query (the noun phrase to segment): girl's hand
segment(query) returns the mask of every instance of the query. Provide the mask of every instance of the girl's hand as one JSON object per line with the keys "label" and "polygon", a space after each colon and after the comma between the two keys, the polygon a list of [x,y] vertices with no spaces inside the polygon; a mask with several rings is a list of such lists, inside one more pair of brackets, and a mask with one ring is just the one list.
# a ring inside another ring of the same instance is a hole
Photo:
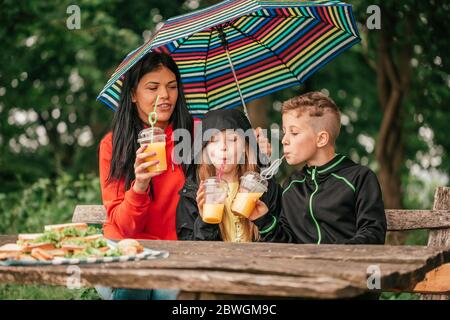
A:
{"label": "girl's hand", "polygon": [[145,193],[148,188],[151,178],[155,176],[159,175],[163,172],[148,172],[146,168],[157,165],[159,162],[159,160],[155,160],[147,162],[144,160],[147,158],[156,155],[156,152],[148,153],[143,152],[147,146],[143,145],[137,150],[136,155],[136,159],[134,164],[135,176],[135,181],[133,186],[133,190],[138,193]]}
{"label": "girl's hand", "polygon": [[203,217],[203,206],[205,202],[205,191],[204,182],[205,181],[201,180],[197,193],[196,200],[199,211],[201,217]]}
{"label": "girl's hand", "polygon": [[268,138],[264,136],[263,132],[261,127],[257,127],[254,131],[259,148],[261,152],[261,153],[265,154],[269,159],[271,155],[271,145],[269,142]]}
{"label": "girl's hand", "polygon": [[253,221],[263,216],[269,212],[268,208],[264,202],[260,200],[257,200],[255,208],[248,218],[251,221]]}

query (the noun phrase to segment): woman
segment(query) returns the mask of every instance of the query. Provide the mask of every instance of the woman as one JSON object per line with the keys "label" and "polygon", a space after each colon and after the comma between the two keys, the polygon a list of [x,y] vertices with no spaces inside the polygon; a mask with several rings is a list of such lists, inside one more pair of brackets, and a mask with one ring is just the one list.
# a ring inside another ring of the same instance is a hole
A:
{"label": "woman", "polygon": [[[112,129],[101,141],[99,151],[102,198],[107,211],[107,220],[104,226],[105,237],[116,239],[126,238],[176,240],[175,219],[175,210],[178,199],[177,195],[184,182],[184,167],[173,162],[172,155],[175,144],[171,133],[177,129],[185,129],[192,133],[193,120],[188,111],[181,87],[180,73],[174,61],[167,55],[152,52],[140,60],[125,76],[120,104],[114,118]],[[147,168],[156,165],[156,161],[146,163],[144,159],[151,155],[144,152],[144,147],[138,147],[138,133],[148,126],[148,115],[153,109],[157,96],[160,96],[156,110],[157,118],[156,126],[163,129],[166,135],[166,150],[167,170],[162,173],[147,172]]]}
{"label": "woman", "polygon": [[[193,130],[193,120],[188,111],[181,87],[181,78],[177,66],[169,55],[151,52],[144,57],[126,73],[122,90],[120,104],[113,121],[112,130],[102,139],[99,149],[99,162],[102,197],[107,213],[107,220],[103,228],[106,238],[119,239],[126,238],[176,240],[175,215],[179,189],[184,185],[186,165],[178,165],[171,159],[175,144],[171,133],[177,129]],[[157,116],[156,126],[164,130],[166,137],[166,150],[167,170],[162,173],[152,173],[147,171],[148,167],[156,165],[157,161],[147,162],[144,159],[152,155],[144,152],[144,147],[139,147],[137,141],[139,132],[148,126],[148,115],[153,109],[158,95]],[[175,298],[176,291],[162,290],[135,290],[115,289],[113,295],[114,299],[151,299],[160,298],[164,299]]]}

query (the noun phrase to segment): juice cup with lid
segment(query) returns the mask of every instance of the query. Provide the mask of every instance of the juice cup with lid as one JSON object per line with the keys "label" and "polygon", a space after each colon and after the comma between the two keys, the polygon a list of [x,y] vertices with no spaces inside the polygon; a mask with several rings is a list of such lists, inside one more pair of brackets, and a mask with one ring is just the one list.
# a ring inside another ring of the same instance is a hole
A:
{"label": "juice cup with lid", "polygon": [[232,204],[231,208],[234,214],[242,216],[248,218],[254,210],[256,203],[267,189],[268,184],[266,180],[262,178],[260,174],[256,172],[246,172],[240,179],[240,184],[238,192]]}
{"label": "juice cup with lid", "polygon": [[138,142],[141,146],[146,145],[145,153],[151,153],[155,152],[156,155],[146,158],[145,161],[147,162],[155,160],[159,160],[159,163],[154,166],[151,166],[146,169],[150,172],[161,172],[167,170],[166,151],[166,136],[163,129],[156,127],[151,128],[147,128],[139,132],[138,137]]}
{"label": "juice cup with lid", "polygon": [[223,216],[225,203],[228,193],[228,188],[227,183],[223,180],[218,180],[217,177],[212,177],[205,180],[204,184],[205,190],[205,202],[202,211],[202,218],[204,222],[212,224],[217,224],[221,222]]}

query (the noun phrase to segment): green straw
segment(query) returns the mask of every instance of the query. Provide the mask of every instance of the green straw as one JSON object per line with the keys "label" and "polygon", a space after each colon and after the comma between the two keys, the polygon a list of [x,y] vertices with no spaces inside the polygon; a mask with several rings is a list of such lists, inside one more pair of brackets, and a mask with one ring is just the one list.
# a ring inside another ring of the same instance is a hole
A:
{"label": "green straw", "polygon": [[149,143],[153,143],[153,134],[154,130],[153,130],[155,123],[156,125],[157,120],[157,116],[156,109],[159,99],[159,95],[158,94],[155,102],[153,111],[149,113],[148,117],[148,121],[152,129],[151,142]]}

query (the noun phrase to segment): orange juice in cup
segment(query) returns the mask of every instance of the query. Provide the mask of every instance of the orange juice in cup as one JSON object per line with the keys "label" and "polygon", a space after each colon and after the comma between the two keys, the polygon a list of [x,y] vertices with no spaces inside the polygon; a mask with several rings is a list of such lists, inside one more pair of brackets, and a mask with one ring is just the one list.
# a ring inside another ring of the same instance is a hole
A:
{"label": "orange juice in cup", "polygon": [[213,204],[205,203],[203,207],[203,221],[210,224],[217,224],[221,222],[222,220],[224,209],[224,204]]}
{"label": "orange juice in cup", "polygon": [[157,127],[148,128],[141,131],[138,136],[138,142],[141,146],[146,145],[145,153],[156,153],[156,155],[149,157],[144,160],[147,162],[157,160],[159,160],[159,163],[153,166],[148,167],[147,170],[150,172],[161,172],[167,170],[166,151],[165,147],[166,145],[166,136],[163,130]]}
{"label": "orange juice in cup", "polygon": [[228,187],[226,182],[222,180],[218,180],[215,176],[205,180],[204,184],[205,188],[205,203],[202,209],[202,220],[207,223],[213,224],[217,224],[221,222],[223,217],[225,201],[227,197],[228,193]]}
{"label": "orange juice in cup", "polygon": [[233,201],[231,209],[234,214],[242,216],[248,218],[251,214],[255,208],[256,203],[267,189],[268,182],[262,178],[259,173],[255,172],[246,172],[240,179],[240,184],[238,192],[234,200]]}

